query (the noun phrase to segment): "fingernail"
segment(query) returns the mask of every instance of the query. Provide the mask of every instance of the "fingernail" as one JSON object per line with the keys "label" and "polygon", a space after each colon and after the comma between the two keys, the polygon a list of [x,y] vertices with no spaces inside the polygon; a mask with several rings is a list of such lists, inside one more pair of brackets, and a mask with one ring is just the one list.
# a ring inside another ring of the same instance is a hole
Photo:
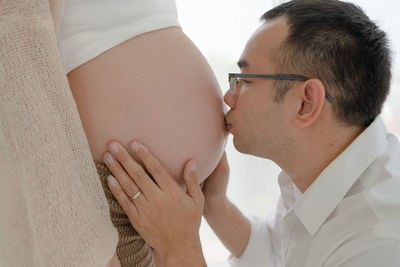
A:
{"label": "fingernail", "polygon": [[193,161],[191,162],[190,171],[192,172],[196,172],[197,171],[197,167],[195,161]]}
{"label": "fingernail", "polygon": [[110,174],[107,178],[108,183],[111,187],[115,187],[117,184],[117,182],[115,178],[111,175]]}
{"label": "fingernail", "polygon": [[117,153],[119,151],[119,147],[117,143],[113,142],[112,142],[110,146],[113,153]]}
{"label": "fingernail", "polygon": [[131,147],[134,152],[138,152],[140,147],[139,148],[139,144],[137,142],[133,142],[131,145]]}
{"label": "fingernail", "polygon": [[109,164],[110,164],[114,163],[115,159],[114,158],[110,153],[106,153],[105,156],[104,160]]}

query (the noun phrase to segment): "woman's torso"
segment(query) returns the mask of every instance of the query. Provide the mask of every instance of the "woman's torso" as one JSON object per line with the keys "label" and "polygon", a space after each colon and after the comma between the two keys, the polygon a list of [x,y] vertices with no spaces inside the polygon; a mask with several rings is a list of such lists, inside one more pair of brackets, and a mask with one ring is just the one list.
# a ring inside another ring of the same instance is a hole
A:
{"label": "woman's torso", "polygon": [[74,69],[67,75],[73,95],[75,99],[94,161],[102,161],[102,154],[107,150],[106,146],[110,140],[118,140],[127,148],[130,141],[134,139],[141,141],[157,156],[175,178],[181,177],[183,165],[190,158],[196,159],[200,182],[206,178],[215,167],[223,152],[226,140],[226,132],[224,128],[224,108],[221,92],[214,75],[204,57],[182,31],[179,27],[169,27],[136,36],[106,51],[93,59]]}

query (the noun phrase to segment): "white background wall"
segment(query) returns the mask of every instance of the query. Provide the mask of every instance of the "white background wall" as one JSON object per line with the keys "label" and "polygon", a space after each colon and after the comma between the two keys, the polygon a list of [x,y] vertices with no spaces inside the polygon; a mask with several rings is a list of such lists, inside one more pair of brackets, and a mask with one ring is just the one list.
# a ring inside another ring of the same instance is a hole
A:
{"label": "white background wall", "polygon": [[[228,86],[227,77],[228,72],[239,72],[236,64],[247,40],[259,24],[259,17],[275,5],[285,1],[273,0],[176,0],[180,22],[184,31],[193,41],[207,58],[217,77],[223,93],[227,91]],[[265,216],[271,207],[278,194],[276,177],[281,169],[270,161],[238,153],[233,146],[231,137],[229,137],[226,150],[231,168],[231,175],[228,190],[228,197],[247,215],[253,215]],[[362,7],[370,18],[374,20],[381,28],[387,32],[391,41],[394,61],[392,91],[383,111],[383,117],[389,129],[400,137],[400,19],[398,15],[400,8],[400,3],[396,0],[384,0],[380,1],[368,0],[355,0],[351,1]],[[228,266],[226,260],[229,254],[213,233],[205,221],[203,221],[200,231],[203,249],[209,267],[221,267]]]}

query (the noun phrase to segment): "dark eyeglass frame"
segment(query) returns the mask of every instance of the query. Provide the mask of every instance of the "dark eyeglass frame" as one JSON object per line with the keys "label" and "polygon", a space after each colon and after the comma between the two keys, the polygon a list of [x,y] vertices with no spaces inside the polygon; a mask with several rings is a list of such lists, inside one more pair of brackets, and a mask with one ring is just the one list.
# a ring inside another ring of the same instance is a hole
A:
{"label": "dark eyeglass frame", "polygon": [[[233,95],[236,91],[236,86],[238,78],[267,78],[272,79],[287,80],[306,81],[310,79],[310,78],[303,76],[299,75],[285,74],[253,74],[233,73],[229,73],[228,75],[228,79],[230,87],[229,89]],[[325,96],[329,102],[333,103],[334,101],[333,97],[326,91],[325,92]]]}

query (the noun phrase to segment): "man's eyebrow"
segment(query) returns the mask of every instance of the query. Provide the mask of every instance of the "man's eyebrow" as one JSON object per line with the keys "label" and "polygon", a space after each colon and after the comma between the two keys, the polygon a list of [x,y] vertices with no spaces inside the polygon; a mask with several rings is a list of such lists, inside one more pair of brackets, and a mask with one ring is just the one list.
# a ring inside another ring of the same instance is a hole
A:
{"label": "man's eyebrow", "polygon": [[237,66],[238,65],[240,69],[245,68],[249,66],[248,62],[245,60],[240,60],[237,62]]}

